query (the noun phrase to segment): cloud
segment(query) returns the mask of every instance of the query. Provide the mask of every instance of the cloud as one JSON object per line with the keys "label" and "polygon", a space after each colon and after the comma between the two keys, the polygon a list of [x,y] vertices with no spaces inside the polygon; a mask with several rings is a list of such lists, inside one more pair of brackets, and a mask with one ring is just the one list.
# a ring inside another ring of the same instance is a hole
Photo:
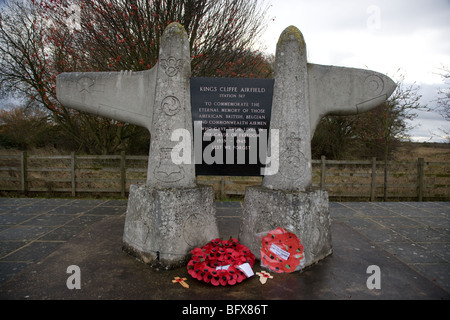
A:
{"label": "cloud", "polygon": [[446,121],[439,115],[431,113],[432,114],[425,115],[421,114],[418,119],[411,123],[416,126],[413,129],[409,131],[409,135],[412,141],[419,142],[448,142],[448,137],[445,137],[444,131],[450,131],[450,125],[448,121]]}
{"label": "cloud", "polygon": [[[278,0],[273,5],[268,14],[276,17],[275,22],[270,24],[264,38],[268,46],[268,51],[274,54],[278,37],[285,28],[290,25],[295,25],[301,30],[306,39],[310,61],[323,64],[332,64],[357,67],[372,66],[378,71],[388,73],[393,73],[399,68],[405,69],[409,78],[425,83],[435,83],[440,80],[432,72],[443,64],[450,64],[450,44],[448,40],[450,36],[450,2],[443,0],[431,0],[427,1],[419,0],[327,0],[317,1],[295,0]],[[376,27],[372,28],[374,20],[378,20]]]}
{"label": "cloud", "polygon": [[[405,83],[416,83],[422,87],[423,103],[430,104],[437,98],[437,86],[443,86],[442,78],[438,75],[442,66],[450,66],[450,1],[446,0],[322,0],[318,1],[298,0],[276,0],[267,15],[276,17],[275,22],[270,23],[264,37],[268,52],[274,54],[279,36],[286,27],[293,24],[302,31],[306,41],[309,61],[313,63],[372,69],[394,77],[400,68],[405,76]],[[421,113],[414,123],[422,125],[410,132],[411,135],[422,134],[427,137],[437,128],[449,125],[438,113]]]}

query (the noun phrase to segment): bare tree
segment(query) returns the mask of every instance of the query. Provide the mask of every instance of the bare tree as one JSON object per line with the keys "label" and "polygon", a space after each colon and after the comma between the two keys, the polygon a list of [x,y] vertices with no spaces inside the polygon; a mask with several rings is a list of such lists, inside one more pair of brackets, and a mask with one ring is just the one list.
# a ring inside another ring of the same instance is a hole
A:
{"label": "bare tree", "polygon": [[52,115],[53,121],[67,132],[87,152],[113,153],[135,146],[137,141],[148,134],[145,130],[131,125],[78,112],[61,106],[56,98],[55,76],[60,72],[81,71],[107,71],[130,70],[137,71],[151,68],[158,60],[160,38],[166,26],[175,20],[183,25],[190,37],[193,75],[215,76],[266,77],[271,76],[271,68],[266,56],[254,49],[254,45],[266,26],[266,7],[255,0],[66,0],[10,0],[0,14],[0,84],[4,90],[16,91],[28,97],[31,103],[40,106]]}
{"label": "bare tree", "polygon": [[[192,70],[194,76],[229,76],[228,71],[232,62],[239,71],[235,73],[241,76],[248,76],[258,70],[259,65],[266,64],[265,56],[254,48],[267,25],[266,12],[268,7],[255,0],[157,0],[153,1],[141,0],[77,0],[65,1],[65,6],[46,0],[41,0],[53,27],[51,29],[52,37],[58,45],[54,48],[61,50],[61,43],[67,49],[59,54],[58,68],[65,71],[70,70],[143,70],[152,67],[158,59],[160,40],[166,26],[175,21],[183,25],[189,36],[192,56]],[[270,69],[255,75],[263,78],[270,75]],[[67,23],[67,18],[74,16],[76,23]],[[251,63],[242,63],[249,56],[253,58]],[[74,5],[79,9],[74,11]]]}
{"label": "bare tree", "polygon": [[358,131],[361,139],[367,145],[371,146],[372,154],[381,154],[384,161],[384,200],[387,201],[387,194],[388,160],[395,143],[407,139],[407,133],[412,127],[407,120],[413,120],[418,116],[417,111],[421,110],[428,111],[427,106],[420,101],[422,97],[419,93],[420,87],[415,84],[404,84],[404,75],[399,75],[400,80],[397,83],[397,88],[388,100],[377,108],[359,117]]}
{"label": "bare tree", "polygon": [[3,91],[18,94],[29,99],[27,104],[38,106],[53,116],[53,121],[71,133],[73,139],[80,142],[80,131],[71,112],[61,107],[56,99],[55,85],[56,71],[49,47],[48,28],[47,22],[42,17],[38,9],[32,2],[20,1],[9,1],[0,13],[0,84]]}
{"label": "bare tree", "polygon": [[448,87],[444,88],[440,88],[438,92],[437,106],[436,111],[440,113],[443,117],[445,120],[450,121],[450,68],[448,67],[443,67],[442,70],[441,76],[445,85]]}
{"label": "bare tree", "polygon": [[429,111],[428,107],[420,101],[422,97],[419,93],[420,87],[415,84],[405,84],[404,75],[394,76],[399,79],[396,90],[386,102],[378,107],[366,113],[359,115],[342,117],[338,116],[329,116],[321,120],[312,141],[312,150],[316,157],[323,154],[330,158],[354,157],[359,158],[376,157],[384,160],[384,177],[385,181],[384,198],[387,199],[387,193],[388,161],[399,142],[408,138],[408,132],[412,127],[410,120],[416,119],[418,110]]}

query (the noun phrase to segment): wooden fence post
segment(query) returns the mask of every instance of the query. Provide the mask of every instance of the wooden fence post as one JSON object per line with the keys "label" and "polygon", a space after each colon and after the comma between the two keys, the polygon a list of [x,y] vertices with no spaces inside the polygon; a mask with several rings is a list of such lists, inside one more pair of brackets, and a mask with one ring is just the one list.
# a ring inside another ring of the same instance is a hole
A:
{"label": "wooden fence post", "polygon": [[21,180],[22,192],[25,193],[27,192],[28,188],[27,166],[27,162],[28,158],[27,152],[23,151],[21,155]]}
{"label": "wooden fence post", "polygon": [[372,163],[371,182],[371,190],[370,201],[373,202],[376,200],[376,157],[373,157],[372,159]]}
{"label": "wooden fence post", "polygon": [[121,183],[120,181],[121,189],[121,196],[124,197],[125,197],[126,189],[126,156],[125,151],[123,151],[121,152],[120,171],[120,175]]}
{"label": "wooden fence post", "polygon": [[322,155],[321,158],[321,177],[320,188],[323,190],[325,190],[325,184],[326,166],[326,156]]}
{"label": "wooden fence post", "polygon": [[75,197],[76,195],[76,175],[75,170],[76,166],[75,163],[75,152],[72,152],[71,155],[71,178],[72,192],[72,196]]}
{"label": "wooden fence post", "polygon": [[418,201],[421,202],[423,201],[424,181],[424,158],[419,158],[417,164],[417,193]]}
{"label": "wooden fence post", "polygon": [[221,178],[220,195],[220,200],[224,200],[226,195],[225,188],[226,187],[225,184],[225,178],[223,175]]}

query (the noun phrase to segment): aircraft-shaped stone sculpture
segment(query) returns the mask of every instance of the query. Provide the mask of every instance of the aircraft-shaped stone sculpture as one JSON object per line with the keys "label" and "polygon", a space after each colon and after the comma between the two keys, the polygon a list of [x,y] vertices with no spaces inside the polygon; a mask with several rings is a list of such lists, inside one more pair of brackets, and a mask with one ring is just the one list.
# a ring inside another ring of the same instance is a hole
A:
{"label": "aircraft-shaped stone sculpture", "polygon": [[[150,131],[151,137],[146,188],[161,190],[196,188],[195,161],[175,165],[169,156],[176,143],[170,139],[172,132],[178,128],[193,132],[190,98],[190,54],[188,37],[182,26],[173,22],[166,29],[162,38],[158,63],[149,70],[137,72],[126,71],[116,72],[61,73],[57,78],[57,98],[63,106],[145,127]],[[367,111],[385,102],[396,88],[395,83],[385,75],[368,70],[311,64],[307,62],[305,41],[299,30],[291,25],[281,35],[277,48],[275,67],[275,83],[272,110],[271,129],[279,129],[279,173],[264,177],[263,186],[269,190],[281,190],[287,192],[307,192],[311,187],[311,152],[310,141],[321,118],[327,115],[351,115]],[[133,247],[136,255],[141,256],[150,251],[151,255],[142,260],[160,259],[163,243],[172,242],[167,250],[178,250],[176,254],[167,256],[166,264],[182,259],[182,254],[198,243],[207,242],[217,236],[214,213],[207,209],[208,213],[202,215],[181,220],[184,229],[171,235],[169,240],[160,230],[152,241],[148,234],[159,227],[144,229],[138,224],[145,220],[145,214],[135,214],[140,218],[128,219],[135,206],[131,201],[138,202],[145,192],[136,197],[132,194],[137,192],[131,189],[127,219],[135,221],[133,227],[125,227],[124,242]],[[247,222],[246,226],[241,226],[241,235],[249,243],[256,225],[249,227],[248,210],[244,210],[244,218]],[[200,221],[203,229],[195,230],[192,221]],[[146,215],[152,215],[153,205],[148,203]],[[152,221],[143,224],[161,224],[160,220]],[[184,239],[183,246],[177,239]],[[190,226],[192,230],[186,230],[186,225]],[[184,201],[180,200],[181,208]]]}
{"label": "aircraft-shaped stone sculpture", "polygon": [[[170,43],[162,43],[159,62],[150,70],[135,72],[130,71],[112,72],[62,73],[57,78],[57,97],[61,104],[71,108],[145,127],[152,133],[152,144],[157,138],[154,134],[163,127],[167,127],[167,123],[160,123],[161,117],[173,120],[180,120],[179,124],[173,123],[172,128],[191,129],[189,80],[190,70],[190,48],[167,37]],[[301,34],[295,27],[289,27],[284,32],[280,41],[280,46],[298,45],[293,41],[284,41],[292,36],[300,40],[301,45],[295,49],[299,54],[289,56],[282,51],[277,55],[280,75],[275,75],[275,90],[273,108],[272,127],[276,127],[278,105],[286,111],[282,127],[291,127],[295,130],[279,137],[281,141],[301,139],[305,145],[309,143],[321,118],[327,115],[350,115],[365,112],[383,103],[392,93],[396,87],[395,83],[385,75],[373,71],[351,68],[328,66],[306,63],[306,47]],[[168,179],[153,179],[154,174],[148,174],[148,183],[158,185],[164,184],[182,186],[192,185],[195,175],[191,170],[187,170],[191,176],[184,184],[177,179],[179,170],[168,171]],[[293,117],[291,106],[287,105],[288,101],[301,107],[302,113],[299,118]],[[173,24],[166,29],[166,34],[172,31],[179,32],[182,27]],[[302,152],[306,158],[310,158],[309,152]],[[151,159],[156,156],[155,152],[150,152]],[[172,54],[165,54],[168,46]],[[170,148],[171,142],[162,147]],[[156,161],[148,161],[150,166]],[[170,132],[165,131],[170,139]],[[183,117],[176,117],[177,113]]]}

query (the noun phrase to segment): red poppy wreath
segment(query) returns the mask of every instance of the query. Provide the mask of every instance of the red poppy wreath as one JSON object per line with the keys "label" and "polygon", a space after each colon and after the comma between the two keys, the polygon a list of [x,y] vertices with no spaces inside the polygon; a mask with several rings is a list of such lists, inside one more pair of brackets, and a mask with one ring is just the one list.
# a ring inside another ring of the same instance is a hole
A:
{"label": "red poppy wreath", "polygon": [[216,239],[201,248],[196,248],[191,251],[192,256],[187,266],[188,272],[193,278],[209,283],[215,286],[235,285],[236,283],[240,283],[247,278],[244,272],[238,267],[246,263],[253,267],[255,260],[254,254],[245,246],[239,243],[237,239],[231,238],[227,240]]}
{"label": "red poppy wreath", "polygon": [[280,273],[284,272],[288,273],[296,271],[300,268],[300,261],[304,258],[303,253],[303,247],[296,235],[282,228],[278,228],[271,231],[262,239],[261,256],[261,266],[268,268],[273,271]]}

